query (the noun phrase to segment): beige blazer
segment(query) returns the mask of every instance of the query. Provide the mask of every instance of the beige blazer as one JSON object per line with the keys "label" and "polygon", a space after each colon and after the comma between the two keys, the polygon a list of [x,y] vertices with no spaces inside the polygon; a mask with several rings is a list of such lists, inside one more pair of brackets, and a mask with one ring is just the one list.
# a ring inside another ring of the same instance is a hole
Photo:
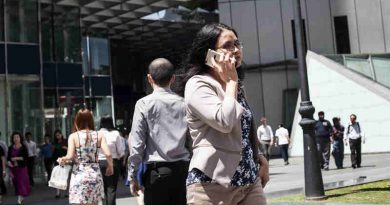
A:
{"label": "beige blazer", "polygon": [[219,184],[226,187],[230,185],[231,180],[239,164],[242,155],[241,132],[241,116],[245,109],[239,104],[235,98],[229,97],[225,97],[225,92],[220,83],[207,74],[194,76],[188,80],[185,89],[185,102],[187,106],[187,120],[191,136],[193,140],[193,155],[190,164],[189,170],[196,168],[200,170]]}

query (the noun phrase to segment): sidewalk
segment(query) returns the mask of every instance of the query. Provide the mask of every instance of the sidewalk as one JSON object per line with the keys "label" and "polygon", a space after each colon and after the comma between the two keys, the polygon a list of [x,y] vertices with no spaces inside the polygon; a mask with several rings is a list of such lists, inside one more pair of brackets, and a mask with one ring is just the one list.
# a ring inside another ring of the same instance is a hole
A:
{"label": "sidewalk", "polygon": [[[362,167],[358,169],[352,169],[350,165],[350,160],[349,155],[345,156],[344,164],[345,169],[339,170],[336,169],[332,157],[329,171],[323,171],[323,180],[326,189],[341,187],[374,181],[385,179],[390,179],[390,153],[383,154],[363,154],[362,159]],[[268,198],[277,197],[290,194],[301,193],[303,192],[304,183],[303,164],[303,158],[301,157],[290,158],[290,165],[284,167],[282,159],[272,159],[270,162],[270,181],[265,188],[265,192]],[[55,191],[51,188],[47,187],[44,183],[37,181],[36,186],[32,188],[32,192],[30,196],[25,199],[24,204],[35,205],[64,205],[68,204],[68,198],[54,199]],[[121,181],[119,184],[117,195],[117,205],[137,205],[135,198],[130,196],[128,187],[125,187]],[[4,196],[4,205],[16,204],[16,196],[14,196],[12,187],[8,187],[8,195]],[[272,203],[275,205],[281,205],[287,203]],[[325,205],[332,205],[331,202]],[[320,205],[320,203],[315,203],[316,205]],[[295,203],[293,204],[297,205],[300,203]],[[303,203],[307,205],[309,203]]]}

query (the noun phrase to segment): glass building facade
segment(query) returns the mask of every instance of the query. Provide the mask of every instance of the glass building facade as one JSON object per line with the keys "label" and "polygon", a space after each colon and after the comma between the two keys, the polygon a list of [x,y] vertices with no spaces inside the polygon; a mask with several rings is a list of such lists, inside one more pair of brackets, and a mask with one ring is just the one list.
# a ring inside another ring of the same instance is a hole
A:
{"label": "glass building facade", "polygon": [[53,134],[54,130],[59,129],[67,136],[71,130],[73,119],[79,108],[85,106],[93,111],[96,123],[104,115],[110,115],[114,116],[110,59],[109,42],[108,38],[100,38],[84,35],[81,28],[81,12],[78,6],[59,6],[51,1],[25,0],[6,0],[0,2],[0,125],[1,139],[9,143],[9,136],[13,131],[32,132],[35,141],[40,145],[44,134]]}

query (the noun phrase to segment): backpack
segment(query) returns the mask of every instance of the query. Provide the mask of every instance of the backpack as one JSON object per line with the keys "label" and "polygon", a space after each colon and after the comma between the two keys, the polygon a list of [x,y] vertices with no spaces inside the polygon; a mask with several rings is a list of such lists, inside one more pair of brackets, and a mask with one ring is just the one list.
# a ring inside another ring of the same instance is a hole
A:
{"label": "backpack", "polygon": [[[350,129],[351,125],[348,125],[347,134],[351,133],[350,132]],[[359,135],[361,131],[360,128],[359,122],[356,122],[359,130]]]}

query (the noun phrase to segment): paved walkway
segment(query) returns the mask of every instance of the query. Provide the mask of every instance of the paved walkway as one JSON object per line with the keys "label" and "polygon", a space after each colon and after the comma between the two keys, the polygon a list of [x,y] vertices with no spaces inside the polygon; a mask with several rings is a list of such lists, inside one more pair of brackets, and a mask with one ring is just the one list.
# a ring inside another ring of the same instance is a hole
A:
{"label": "paved walkway", "polygon": [[[352,169],[350,166],[349,156],[346,156],[344,161],[345,169],[339,170],[335,169],[333,158],[331,160],[330,171],[323,171],[323,178],[326,189],[346,186],[384,179],[390,179],[390,153],[386,153],[384,154],[364,154],[362,161],[362,168],[356,169]],[[265,187],[265,192],[268,198],[280,196],[288,194],[298,193],[303,191],[304,184],[303,165],[303,157],[290,158],[290,165],[284,167],[282,159],[272,159],[270,162],[270,183]],[[25,200],[25,204],[38,205],[63,205],[68,204],[67,198],[56,199],[54,198],[55,192],[53,189],[49,188],[42,183],[37,183],[36,187],[33,187],[31,195]],[[137,205],[136,201],[134,197],[130,197],[127,187],[120,183],[118,194],[117,205]],[[16,196],[13,195],[12,187],[8,187],[8,194],[4,198],[4,204],[16,204]],[[280,205],[287,203],[273,203]]]}

